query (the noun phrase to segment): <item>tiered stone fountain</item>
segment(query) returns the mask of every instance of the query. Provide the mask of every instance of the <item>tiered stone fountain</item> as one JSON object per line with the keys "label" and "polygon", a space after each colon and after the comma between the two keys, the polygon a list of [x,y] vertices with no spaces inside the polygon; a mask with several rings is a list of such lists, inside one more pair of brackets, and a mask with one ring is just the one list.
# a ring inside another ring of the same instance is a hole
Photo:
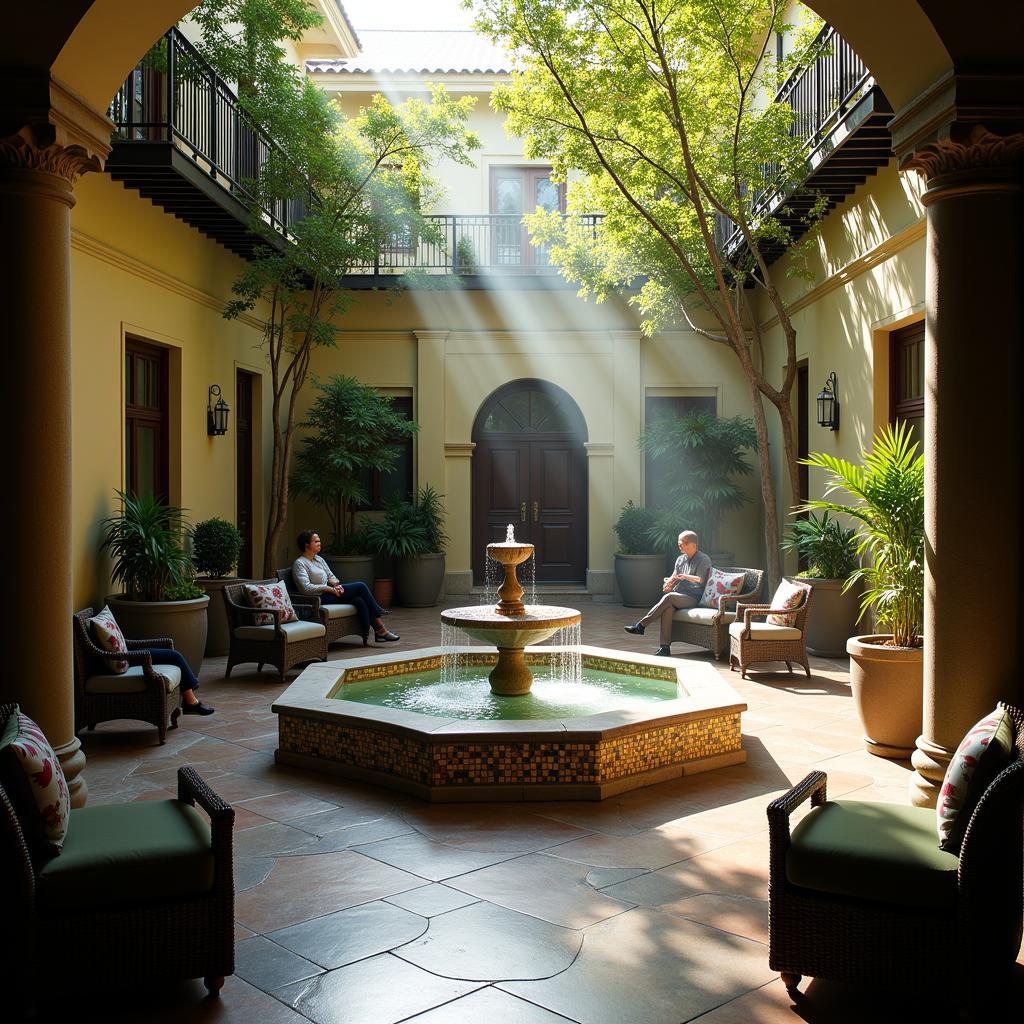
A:
{"label": "tiered stone fountain", "polygon": [[500,601],[491,609],[477,605],[452,609],[440,613],[442,622],[460,629],[473,638],[494,646],[498,651],[497,662],[488,677],[492,693],[507,696],[523,695],[531,691],[533,677],[525,658],[525,648],[550,638],[558,629],[580,623],[581,613],[577,610],[565,607],[539,605],[525,606],[522,600],[523,588],[518,579],[516,567],[532,556],[534,545],[515,541],[513,525],[508,525],[506,542],[488,544],[487,555],[504,568],[504,579],[498,593]]}

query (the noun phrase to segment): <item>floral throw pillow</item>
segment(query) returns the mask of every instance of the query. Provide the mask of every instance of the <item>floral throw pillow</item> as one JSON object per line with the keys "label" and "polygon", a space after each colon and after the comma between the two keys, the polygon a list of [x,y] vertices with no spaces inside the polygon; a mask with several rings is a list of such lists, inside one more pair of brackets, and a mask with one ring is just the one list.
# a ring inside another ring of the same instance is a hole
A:
{"label": "floral throw pillow", "polygon": [[[70,799],[65,777],[56,754],[37,724],[21,711],[15,713],[18,719],[17,731],[5,751],[5,756],[19,767],[26,783],[21,789],[31,793],[34,808],[38,815],[35,829],[31,828],[32,822],[27,823],[31,829],[53,854],[59,852],[66,835],[70,813]],[[24,812],[28,810],[26,797],[19,804]]]}
{"label": "floral throw pillow", "polygon": [[936,805],[936,821],[940,848],[949,852],[958,853],[971,816],[981,796],[995,777],[1009,762],[1013,753],[1013,726],[1005,710],[997,708],[978,722],[965,736],[948,766]]}
{"label": "floral throw pillow", "polygon": [[[781,612],[797,607],[803,602],[806,588],[783,579],[771,600],[770,605],[772,609]],[[793,626],[796,619],[795,615],[773,613],[767,616],[767,622],[774,625],[785,626]]]}
{"label": "floral throw pillow", "polygon": [[[282,623],[296,621],[298,617],[295,611],[284,583],[273,583],[245,584],[245,592],[248,602],[251,607],[278,611],[282,613],[281,618]],[[256,625],[266,625],[274,623],[274,617],[270,614],[258,614],[253,617]]]}
{"label": "floral throw pillow", "polygon": [[719,609],[719,597],[740,593],[745,579],[745,573],[727,573],[713,567],[709,574],[704,592],[699,602],[699,607]]}
{"label": "floral throw pillow", "polygon": [[[90,630],[95,641],[101,649],[114,653],[127,652],[128,648],[122,632],[108,606],[104,606],[100,613],[89,619]],[[127,671],[130,664],[126,661],[111,661],[104,664],[109,672],[113,674],[121,674]]]}

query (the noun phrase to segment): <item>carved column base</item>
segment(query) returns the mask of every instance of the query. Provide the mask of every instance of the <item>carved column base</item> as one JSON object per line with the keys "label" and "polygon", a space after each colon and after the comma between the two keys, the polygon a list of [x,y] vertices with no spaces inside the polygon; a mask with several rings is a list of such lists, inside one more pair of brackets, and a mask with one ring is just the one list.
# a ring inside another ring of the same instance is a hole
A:
{"label": "carved column base", "polygon": [[88,793],[86,781],[82,773],[86,763],[86,758],[78,738],[73,736],[69,742],[55,747],[55,752],[64,773],[68,788],[72,808],[80,808],[86,804]]}
{"label": "carved column base", "polygon": [[934,807],[948,766],[955,752],[929,740],[920,735],[916,742],[917,748],[911,756],[911,761],[915,769],[909,785],[909,797],[911,805],[922,807]]}

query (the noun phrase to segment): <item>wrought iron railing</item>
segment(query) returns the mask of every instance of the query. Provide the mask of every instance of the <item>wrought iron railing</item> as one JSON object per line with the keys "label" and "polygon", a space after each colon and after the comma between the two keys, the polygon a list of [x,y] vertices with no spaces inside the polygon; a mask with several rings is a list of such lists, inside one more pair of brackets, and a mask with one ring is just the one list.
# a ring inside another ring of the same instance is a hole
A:
{"label": "wrought iron railing", "polygon": [[[774,102],[788,104],[794,110],[790,133],[802,141],[807,160],[811,160],[815,153],[875,82],[873,77],[856,52],[830,25],[825,25],[810,46],[818,55],[814,61],[793,71],[776,94]],[[779,200],[800,183],[784,181],[782,169],[778,164],[765,164],[761,179],[769,184],[756,193],[751,204],[750,217],[753,222],[764,216]],[[716,239],[720,247],[727,250],[737,243],[740,233],[734,221],[718,213],[715,225]]]}
{"label": "wrought iron railing", "polygon": [[263,166],[280,148],[240,105],[237,95],[218,75],[191,43],[173,27],[129,75],[111,104],[109,114],[116,127],[114,141],[140,144],[171,143],[212,179],[236,197],[250,210],[257,210],[265,223],[286,237],[290,226],[303,217],[313,197],[311,191],[291,199],[260,203],[253,187]]}

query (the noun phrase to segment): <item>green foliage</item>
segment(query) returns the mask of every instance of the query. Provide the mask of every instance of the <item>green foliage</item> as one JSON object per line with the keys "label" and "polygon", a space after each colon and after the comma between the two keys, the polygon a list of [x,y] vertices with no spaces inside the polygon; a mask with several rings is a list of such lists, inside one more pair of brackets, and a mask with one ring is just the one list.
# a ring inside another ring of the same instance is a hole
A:
{"label": "green foliage", "polygon": [[235,525],[221,518],[215,517],[197,524],[192,534],[193,546],[192,558],[197,570],[211,577],[224,577],[236,566],[244,542],[242,535]]}
{"label": "green foliage", "polygon": [[634,555],[667,553],[664,546],[658,547],[654,542],[651,535],[658,522],[658,514],[656,510],[638,506],[631,500],[624,506],[614,527],[620,546],[620,553]]}
{"label": "green foliage", "polygon": [[181,583],[168,587],[165,593],[165,599],[173,601],[193,600],[205,596],[206,593],[202,586],[194,580],[186,580]]}
{"label": "green foliage", "polygon": [[660,511],[651,537],[659,549],[674,550],[680,530],[691,529],[696,531],[705,550],[715,550],[723,512],[737,509],[750,500],[734,478],[749,475],[753,469],[743,452],[756,446],[757,438],[752,421],[743,417],[719,418],[701,410],[682,415],[668,414],[656,418],[638,440],[639,448],[652,457],[652,472],[663,476],[668,488],[671,504]]}
{"label": "green foliage", "polygon": [[791,526],[783,546],[784,550],[795,551],[806,561],[808,568],[799,575],[811,578],[844,580],[858,568],[858,541],[855,529],[846,529],[826,511],[820,517],[808,512],[806,518],[796,519]]}
{"label": "green foliage", "polygon": [[355,519],[357,508],[368,499],[361,482],[367,470],[387,471],[394,467],[400,452],[392,442],[412,436],[419,427],[396,412],[393,401],[353,377],[336,375],[324,382],[314,381],[320,393],[308,412],[307,419],[301,426],[310,430],[298,447],[290,480],[290,493],[304,495],[327,512],[331,528],[327,550],[342,553],[356,553]]}
{"label": "green foliage", "polygon": [[444,517],[443,496],[436,493],[429,485],[421,489],[412,501],[397,495],[387,501],[384,519],[372,521],[365,526],[367,540],[374,553],[393,559],[404,559],[432,553],[443,552],[448,540],[443,528]]}
{"label": "green foliage", "polygon": [[467,274],[476,274],[479,269],[479,263],[475,246],[473,240],[469,236],[463,235],[458,238],[456,245],[455,260],[457,272]]}
{"label": "green foliage", "polygon": [[102,522],[103,538],[100,550],[109,550],[113,558],[112,579],[122,585],[125,596],[132,600],[157,601],[172,599],[167,594],[192,580],[192,565],[184,544],[190,532],[183,509],[164,504],[152,496],[138,496],[117,490],[121,511]]}
{"label": "green foliage", "polygon": [[[860,618],[871,608],[879,624],[891,627],[896,647],[920,647],[924,597],[924,456],[918,454],[907,425],[901,421],[896,427],[886,426],[875,438],[872,450],[862,453],[862,467],[824,453],[812,453],[805,463],[830,473],[824,499],[808,502],[801,510],[818,510],[846,515],[857,524],[858,556],[868,556],[867,562],[848,576],[847,588],[862,579],[865,585]],[[847,501],[829,500],[829,496],[841,491],[850,497]]]}

